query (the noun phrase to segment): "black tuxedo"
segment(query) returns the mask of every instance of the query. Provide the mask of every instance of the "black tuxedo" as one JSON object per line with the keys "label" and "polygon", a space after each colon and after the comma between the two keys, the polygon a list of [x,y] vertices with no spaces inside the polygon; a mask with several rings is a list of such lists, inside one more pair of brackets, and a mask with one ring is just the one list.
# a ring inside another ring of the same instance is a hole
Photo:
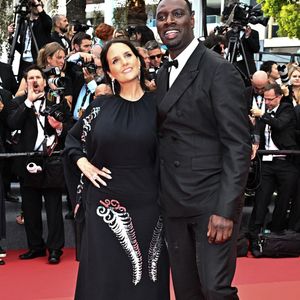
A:
{"label": "black tuxedo", "polygon": [[0,63],[0,77],[2,84],[1,83],[3,89],[5,89],[9,91],[14,95],[16,92],[18,88],[18,85],[12,69],[11,65],[1,62]]}
{"label": "black tuxedo", "polygon": [[[54,31],[53,31],[51,35],[52,40],[55,42],[59,43],[65,50],[65,51],[67,55],[69,48],[70,50],[71,44],[71,43],[69,39],[65,36],[60,35],[58,32]],[[63,43],[62,39],[65,39],[68,44],[67,48],[66,45]]]}
{"label": "black tuxedo", "polygon": [[[264,225],[266,216],[273,192],[276,188],[278,196],[275,202],[275,206],[272,217],[271,231],[278,231],[287,229],[286,216],[290,201],[295,191],[298,176],[298,172],[293,157],[273,157],[273,161],[262,161],[262,175],[261,184],[256,193],[254,206],[250,220],[249,229],[254,238],[256,234],[258,234]],[[276,147],[280,150],[297,150],[298,146],[296,140],[296,118],[293,106],[288,103],[281,103],[278,108],[274,116],[266,112],[259,120],[260,134],[260,149],[265,149],[266,145],[268,141],[265,136],[265,127],[270,125],[270,131],[271,137]]]}
{"label": "black tuxedo", "polygon": [[[168,91],[168,70],[164,67],[158,72],[157,83],[159,127],[160,181],[161,179],[160,202],[166,218],[166,233],[176,294],[181,299],[202,299],[200,295],[213,299],[236,299],[236,289],[232,288],[231,284],[235,263],[235,243],[240,215],[243,204],[243,193],[246,182],[250,160],[250,136],[246,102],[244,98],[244,85],[236,69],[224,59],[199,43],[170,89]],[[212,213],[235,221],[233,237],[227,242],[218,246],[213,246],[207,242],[207,231],[208,219]],[[196,263],[196,257],[201,257],[201,262]],[[198,298],[191,297],[198,294]]]}
{"label": "black tuxedo", "polygon": [[[7,127],[6,122],[7,117],[10,107],[12,96],[10,92],[4,89],[0,89],[0,99],[4,106],[0,112],[0,153],[6,152],[5,151],[5,143],[7,131]],[[3,159],[0,158],[0,240],[5,237],[6,233],[5,210],[5,201],[4,197],[5,193],[3,182],[3,175],[6,175],[3,171],[3,163],[4,163],[8,160],[7,158]]]}
{"label": "black tuxedo", "polygon": [[[31,160],[36,161],[32,158],[21,158],[18,163],[18,167],[20,178],[21,187],[22,205],[25,220],[25,227],[29,249],[37,250],[46,247],[51,250],[58,250],[62,248],[64,244],[64,230],[62,214],[62,192],[60,188],[54,188],[46,187],[43,182],[36,184],[33,176],[39,176],[30,174],[26,170],[26,166]],[[14,105],[8,117],[8,124],[12,130],[20,129],[21,133],[20,140],[17,146],[17,152],[33,152],[36,141],[38,132],[37,125],[37,119],[34,110],[25,106],[25,96],[17,97],[13,100]],[[46,246],[43,239],[43,231],[41,214],[42,206],[42,196],[45,200],[45,207],[47,215],[48,233]],[[55,131],[45,117],[45,132],[50,137]],[[68,127],[64,126],[63,132],[59,138],[59,142],[56,149],[62,149],[63,145],[63,140],[66,134]],[[48,101],[45,104],[50,105]]]}

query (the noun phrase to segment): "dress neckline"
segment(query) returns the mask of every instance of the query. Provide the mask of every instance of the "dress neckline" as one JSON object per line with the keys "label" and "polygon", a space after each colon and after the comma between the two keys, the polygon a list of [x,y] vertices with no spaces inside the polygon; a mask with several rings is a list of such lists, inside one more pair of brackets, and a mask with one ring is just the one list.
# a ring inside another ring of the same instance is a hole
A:
{"label": "dress neckline", "polygon": [[117,95],[117,99],[118,98],[123,101],[125,101],[131,103],[136,103],[141,101],[144,97],[146,92],[144,92],[140,98],[136,100],[132,101],[134,100],[129,100],[125,98],[121,97],[123,96]]}

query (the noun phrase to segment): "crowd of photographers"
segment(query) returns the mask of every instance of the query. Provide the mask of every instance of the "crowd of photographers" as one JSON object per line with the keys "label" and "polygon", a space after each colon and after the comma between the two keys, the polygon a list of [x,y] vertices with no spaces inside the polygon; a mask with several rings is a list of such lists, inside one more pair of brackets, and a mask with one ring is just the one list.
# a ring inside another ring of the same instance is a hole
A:
{"label": "crowd of photographers", "polygon": [[[1,160],[2,178],[5,184],[1,191],[6,200],[14,198],[10,191],[10,183],[13,176],[19,180],[22,203],[22,212],[16,221],[25,226],[29,251],[20,255],[20,259],[30,259],[48,255],[49,264],[59,264],[64,244],[64,232],[62,210],[62,192],[67,194],[69,212],[67,217],[72,219],[75,199],[69,196],[65,187],[61,157],[54,152],[64,149],[64,139],[67,132],[81,116],[94,97],[113,92],[106,83],[100,60],[101,49],[109,39],[130,39],[144,59],[146,83],[150,90],[155,90],[156,73],[168,57],[168,52],[155,38],[153,32],[146,26],[118,30],[107,24],[101,23],[95,29],[93,37],[86,33],[88,27],[81,25],[71,26],[65,15],[56,15],[52,18],[43,10],[43,3],[39,0],[30,0],[28,14],[20,24],[12,24],[7,27],[12,48],[11,57],[16,50],[20,55],[19,73],[16,80],[9,64],[0,63],[0,131],[0,144],[2,153],[26,153],[18,158]],[[280,66],[281,80],[277,64],[273,62],[265,62],[261,67],[261,71],[256,72],[253,54],[259,51],[258,33],[246,25],[238,43],[238,52],[233,54],[230,46],[231,34],[229,30],[224,36],[212,34],[204,41],[205,45],[225,57],[227,49],[232,56],[237,68],[248,85],[246,92],[249,108],[249,121],[252,125],[253,145],[253,159],[258,148],[274,150],[300,149],[300,110],[298,106],[300,99],[300,75],[299,66],[294,65]],[[256,200],[250,222],[250,230],[252,234],[252,252],[256,253],[256,235],[264,228],[267,211],[273,192],[277,188],[279,201],[275,211],[290,210],[289,204],[293,206],[291,221],[292,230],[300,231],[299,219],[300,215],[296,190],[299,169],[289,157],[280,155],[271,159],[271,172],[269,163],[262,163],[262,183],[256,195],[261,199]],[[0,201],[0,239],[5,237],[5,220],[4,201]],[[48,235],[44,242],[41,212],[44,200],[47,215]],[[290,229],[286,224],[286,215],[278,217],[275,212],[273,223],[278,225],[277,230]],[[284,119],[280,113],[282,105],[288,107],[289,115],[284,114]],[[4,264],[5,251],[0,247],[0,264]],[[287,141],[278,140],[276,135],[294,137]],[[282,189],[280,181],[285,179]],[[278,105],[269,104],[274,100]],[[240,50],[242,43],[244,53]],[[266,137],[270,144],[266,145]],[[272,166],[276,161],[276,169]],[[280,88],[281,83],[287,84]]]}

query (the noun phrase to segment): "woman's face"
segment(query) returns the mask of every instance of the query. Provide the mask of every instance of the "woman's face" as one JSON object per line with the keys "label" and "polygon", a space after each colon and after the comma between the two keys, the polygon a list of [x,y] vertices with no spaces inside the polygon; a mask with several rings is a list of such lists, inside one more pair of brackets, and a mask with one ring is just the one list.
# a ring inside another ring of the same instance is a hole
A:
{"label": "woman's face", "polygon": [[141,64],[139,59],[126,44],[120,43],[113,43],[110,47],[107,53],[106,59],[107,59],[109,67],[109,71],[108,73],[111,78],[117,80],[122,86],[122,83],[127,83],[131,81],[135,80],[139,77]]}
{"label": "woman's face", "polygon": [[290,84],[295,87],[300,87],[300,71],[296,70],[292,72],[290,79]]}
{"label": "woman's face", "polygon": [[62,70],[65,62],[65,53],[63,50],[59,50],[53,54],[54,55],[47,58],[47,63],[48,61],[49,66],[54,67],[59,67],[61,71]]}

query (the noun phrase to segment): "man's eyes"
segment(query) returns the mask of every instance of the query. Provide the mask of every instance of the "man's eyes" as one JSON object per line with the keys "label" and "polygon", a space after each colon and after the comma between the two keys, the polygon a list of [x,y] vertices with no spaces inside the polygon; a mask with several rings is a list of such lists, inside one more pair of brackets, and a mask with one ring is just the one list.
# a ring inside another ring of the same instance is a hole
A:
{"label": "man's eyes", "polygon": [[[180,17],[184,16],[184,12],[180,10],[175,10],[177,11],[173,11],[171,14],[173,19],[174,18],[182,18]],[[160,21],[165,21],[167,19],[168,15],[166,14],[158,14],[157,16],[157,20]]]}

